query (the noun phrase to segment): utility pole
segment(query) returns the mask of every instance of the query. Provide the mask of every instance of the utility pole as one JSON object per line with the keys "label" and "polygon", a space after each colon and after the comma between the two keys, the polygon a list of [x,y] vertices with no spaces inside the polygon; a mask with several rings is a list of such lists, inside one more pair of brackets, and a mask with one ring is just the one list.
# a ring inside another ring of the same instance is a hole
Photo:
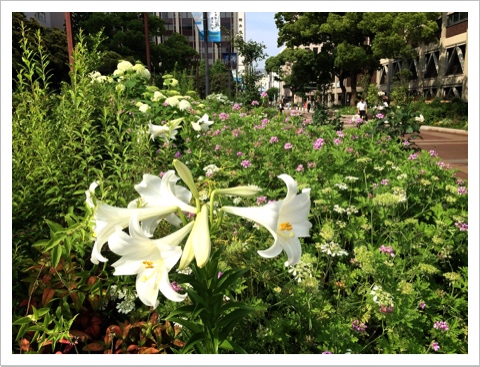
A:
{"label": "utility pole", "polygon": [[68,49],[69,61],[70,71],[73,72],[73,62],[74,64],[73,55],[73,39],[72,32],[71,17],[71,13],[69,12],[65,12],[65,24],[67,39],[67,45]]}
{"label": "utility pole", "polygon": [[204,45],[205,51],[204,49],[205,67],[205,96],[206,98],[209,94],[209,78],[208,57],[208,21],[207,16],[208,18],[208,14],[207,12],[203,12],[204,24]]}

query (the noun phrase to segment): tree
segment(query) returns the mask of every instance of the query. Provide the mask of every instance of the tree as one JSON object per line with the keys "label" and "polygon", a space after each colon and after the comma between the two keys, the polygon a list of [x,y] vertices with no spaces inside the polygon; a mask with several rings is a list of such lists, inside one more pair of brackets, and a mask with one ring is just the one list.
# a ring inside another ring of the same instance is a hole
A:
{"label": "tree", "polygon": [[232,78],[231,74],[224,64],[224,63],[219,60],[217,60],[210,69],[209,74],[210,78],[210,82],[209,87],[211,93],[221,93],[228,96],[231,96],[233,91],[228,89],[228,85],[234,85],[228,80]]}
{"label": "tree", "polygon": [[[112,65],[112,57],[120,54],[120,58],[133,62],[140,61],[146,66],[146,53],[144,13],[72,13],[72,26],[74,34],[82,28],[86,34],[95,34],[101,30],[106,39],[100,47],[100,51],[109,52],[109,56],[105,60],[102,70],[111,69]],[[198,53],[190,46],[187,38],[179,33],[173,32],[163,44],[150,43],[150,58],[152,71],[157,71],[162,73],[171,72],[175,69],[180,70],[190,70]],[[148,13],[148,31],[150,39],[161,36],[165,33],[164,20]],[[116,63],[114,68],[109,72],[115,71]]]}
{"label": "tree", "polygon": [[355,105],[357,75],[365,73],[371,74],[379,64],[381,58],[409,57],[413,48],[420,43],[434,41],[437,25],[438,13],[348,13],[303,13],[277,13],[275,17],[279,35],[277,42],[279,46],[285,44],[290,47],[313,44],[322,45],[322,50],[333,59],[333,73],[338,77],[343,96],[345,101],[346,88],[343,84],[344,79],[350,76],[352,92],[351,104]]}
{"label": "tree", "polygon": [[438,20],[441,13],[435,12],[397,12],[393,13],[383,12],[377,13],[364,13],[363,18],[360,22],[359,27],[365,31],[375,35],[371,42],[373,55],[378,59],[383,58],[395,59],[400,58],[407,59],[412,57],[416,53],[414,48],[422,44],[426,44],[436,41],[436,33],[438,29]]}
{"label": "tree", "polygon": [[199,54],[189,44],[188,39],[183,35],[175,32],[163,43],[151,49],[152,57],[162,61],[161,71],[172,72],[175,68],[179,70],[190,70],[194,66],[195,58]]}
{"label": "tree", "polygon": [[274,72],[278,74],[280,79],[284,82],[284,85],[289,87],[294,97],[297,92],[304,94],[307,89],[313,85],[318,89],[323,85],[331,82],[331,67],[330,58],[323,53],[314,53],[311,49],[295,48],[286,48],[278,55],[270,58],[266,60],[265,67],[267,72]]}
{"label": "tree", "polygon": [[279,89],[275,87],[270,87],[266,92],[268,96],[268,100],[270,101],[274,101],[275,102],[276,97],[280,96],[279,95]]}
{"label": "tree", "polygon": [[256,71],[257,62],[264,59],[269,56],[263,51],[267,48],[263,43],[259,43],[251,40],[245,42],[242,37],[238,36],[235,39],[235,46],[242,57],[245,68],[244,74],[242,77],[243,89],[242,101],[245,105],[259,98],[259,94],[257,88],[257,83],[261,78],[261,74]]}

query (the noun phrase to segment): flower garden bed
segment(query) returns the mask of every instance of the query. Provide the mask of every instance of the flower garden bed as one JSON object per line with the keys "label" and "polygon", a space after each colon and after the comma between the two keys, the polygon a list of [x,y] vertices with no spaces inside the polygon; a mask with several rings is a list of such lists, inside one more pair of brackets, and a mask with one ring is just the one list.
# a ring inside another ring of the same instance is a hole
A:
{"label": "flower garden bed", "polygon": [[66,84],[60,95],[50,95],[46,89],[31,90],[22,85],[14,96],[13,143],[14,278],[19,284],[13,287],[13,353],[281,353],[302,354],[468,353],[468,183],[457,179],[433,152],[417,151],[407,144],[398,122],[412,126],[418,116],[403,109],[386,131],[382,120],[342,130],[306,119],[291,111],[289,117],[259,105],[241,106],[215,94],[202,101],[192,93],[180,94],[174,77],[165,75],[164,89],[148,86],[144,67],[121,63],[114,76],[101,78],[90,69],[89,54],[78,45],[74,87]]}

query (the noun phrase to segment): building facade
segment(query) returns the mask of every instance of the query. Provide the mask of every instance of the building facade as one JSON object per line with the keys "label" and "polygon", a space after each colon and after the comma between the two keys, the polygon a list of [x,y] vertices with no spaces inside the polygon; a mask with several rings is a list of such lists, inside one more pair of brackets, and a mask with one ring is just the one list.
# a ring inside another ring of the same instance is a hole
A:
{"label": "building facade", "polygon": [[[439,29],[437,34],[438,42],[417,47],[418,54],[415,58],[405,61],[384,59],[380,60],[380,67],[371,75],[371,83],[375,85],[388,96],[393,86],[395,74],[404,69],[409,69],[411,76],[408,85],[410,95],[428,98],[436,97],[446,99],[458,97],[468,101],[468,12],[443,12],[438,21]],[[329,96],[328,105],[342,104],[342,94],[337,77],[329,90]],[[347,101],[350,100],[351,92],[350,81],[348,77],[344,82],[347,89]],[[357,91],[362,92],[361,88],[357,86]]]}
{"label": "building facade", "polygon": [[[411,72],[408,82],[409,95],[416,97],[432,98],[436,97],[446,99],[458,97],[468,101],[468,12],[443,12],[438,20],[439,29],[437,33],[438,42],[420,45],[416,48],[417,56],[407,61],[386,59],[380,60],[380,65],[370,78],[370,84],[375,84],[377,88],[388,96],[394,86],[394,76],[402,70],[407,69]],[[327,86],[327,90],[319,94],[324,95],[324,100],[319,102],[328,106],[349,104],[352,93],[350,78],[346,78],[343,83],[346,88],[345,100],[342,100],[342,92],[339,81],[336,76],[331,85]],[[310,48],[314,53],[321,52],[321,45],[312,45],[302,48]],[[284,96],[291,96],[291,92],[288,88],[284,88]],[[358,84],[359,75],[357,79],[357,92],[362,92],[362,88]],[[311,91],[306,93],[309,98],[316,93]],[[295,97],[295,102],[301,102],[301,98]]]}
{"label": "building facade", "polygon": [[58,28],[65,31],[65,12],[24,12],[23,14],[29,19],[33,18],[39,22],[43,27],[54,28]]}
{"label": "building facade", "polygon": [[[219,59],[225,64],[227,68],[241,74],[243,70],[243,62],[237,51],[233,45],[233,39],[236,35],[240,35],[245,39],[246,30],[245,29],[245,12],[220,12],[221,42],[208,42],[208,63],[211,65]],[[200,59],[204,59],[205,51],[205,42],[200,41],[198,30],[191,12],[157,12],[153,14],[161,18],[165,23],[166,33],[162,36],[156,38],[155,42],[159,43],[163,43],[174,33],[178,33],[187,37],[190,46],[196,50],[200,55]]]}

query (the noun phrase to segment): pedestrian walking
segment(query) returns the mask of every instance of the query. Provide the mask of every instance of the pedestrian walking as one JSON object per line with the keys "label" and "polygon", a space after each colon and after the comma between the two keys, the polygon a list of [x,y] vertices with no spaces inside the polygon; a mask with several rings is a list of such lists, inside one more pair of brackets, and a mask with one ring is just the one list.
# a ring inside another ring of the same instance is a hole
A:
{"label": "pedestrian walking", "polygon": [[307,108],[307,112],[310,112],[311,107],[311,103],[309,102],[308,101]]}
{"label": "pedestrian walking", "polygon": [[368,111],[368,107],[366,102],[362,96],[357,104],[357,113],[363,120],[368,121],[367,113]]}

